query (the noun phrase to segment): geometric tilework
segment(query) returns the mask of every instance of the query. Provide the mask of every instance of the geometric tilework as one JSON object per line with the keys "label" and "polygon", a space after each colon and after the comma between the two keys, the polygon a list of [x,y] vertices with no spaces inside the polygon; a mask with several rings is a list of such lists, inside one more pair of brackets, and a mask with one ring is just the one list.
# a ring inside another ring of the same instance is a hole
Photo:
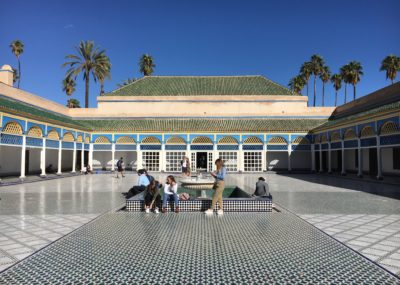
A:
{"label": "geometric tilework", "polygon": [[[268,144],[267,146],[267,150],[272,150],[270,151],[277,150],[286,150],[288,149],[288,145],[284,144],[286,145],[280,144]],[[245,146],[244,144],[243,148],[243,150]],[[262,150],[262,149],[263,148],[259,149]]]}
{"label": "geometric tilework", "polygon": [[53,130],[52,130],[48,133],[47,138],[50,139],[55,140],[59,140],[59,135],[57,131]]}
{"label": "geometric tilework", "polygon": [[[97,144],[93,144],[93,150],[97,151],[102,150],[110,150],[111,152],[112,146],[111,144],[105,144],[95,143]],[[96,139],[96,141],[101,138],[106,138],[104,137],[100,137]]]}
{"label": "geometric tilework", "polygon": [[236,144],[233,144],[229,145],[217,145],[217,150],[239,150],[239,146]]}
{"label": "geometric tilework", "polygon": [[186,150],[187,146],[185,145],[181,145],[177,144],[175,145],[165,145],[165,150]]}
{"label": "geometric tilework", "polygon": [[370,137],[372,138],[367,138],[361,139],[361,147],[365,147],[376,146],[376,138],[374,137]]}
{"label": "geometric tilework", "polygon": [[62,140],[66,142],[73,142],[74,140],[74,135],[73,137],[72,133],[68,132],[66,133],[65,133]]}
{"label": "geometric tilework", "polygon": [[324,144],[321,144],[321,149],[323,150],[327,150],[329,147],[330,146],[326,143],[322,143]]}
{"label": "geometric tilework", "polygon": [[2,131],[3,133],[12,134],[22,134],[23,132],[21,125],[15,122],[8,122],[4,127]]}
{"label": "geometric tilework", "polygon": [[74,149],[74,143],[72,142],[66,141],[62,141],[62,148],[65,149]]}
{"label": "geometric tilework", "polygon": [[30,128],[27,134],[27,136],[41,138],[43,135],[41,128],[34,126]]}
{"label": "geometric tilework", "polygon": [[380,138],[380,144],[383,145],[395,145],[395,144],[399,145],[400,143],[400,134],[394,134],[396,135],[392,135],[382,136]]}
{"label": "geometric tilework", "polygon": [[46,139],[46,148],[57,148],[58,150],[59,146],[59,141],[55,140]]}
{"label": "geometric tilework", "polygon": [[40,147],[43,146],[43,139],[39,138],[31,137],[26,137],[26,145],[31,146],[36,146]]}
{"label": "geometric tilework", "polygon": [[[243,147],[242,145],[243,150],[263,150],[263,145],[251,144],[243,144]],[[269,145],[272,147],[279,147],[277,148],[281,149],[281,147],[286,147],[287,150],[287,145]]]}
{"label": "geometric tilework", "polygon": [[137,149],[136,145],[134,144],[116,144],[115,146],[115,150],[127,150],[136,151]]}
{"label": "geometric tilework", "polygon": [[342,143],[340,142],[332,142],[331,145],[331,149],[341,149],[342,145]]}
{"label": "geometric tilework", "polygon": [[107,137],[103,136],[100,136],[96,138],[95,141],[96,144],[107,144],[111,143],[109,139]]}
{"label": "geometric tilework", "polygon": [[303,144],[292,144],[292,150],[295,151],[293,150],[300,151],[310,151],[311,149],[311,145]]}
{"label": "geometric tilework", "polygon": [[190,145],[190,149],[193,150],[213,150],[213,145]]}
{"label": "geometric tilework", "polygon": [[344,148],[354,148],[358,147],[358,141],[356,140],[347,140],[349,141],[344,141]]}
{"label": "geometric tilework", "polygon": [[228,284],[246,283],[253,284],[396,284],[399,280],[363,257],[349,249],[292,214],[282,213],[271,214],[259,213],[227,213],[221,217],[214,215],[208,217],[201,213],[171,213],[163,214],[125,213],[121,212],[106,214],[84,226],[0,274],[0,284],[75,284],[82,283],[105,284]]}
{"label": "geometric tilework", "polygon": [[22,145],[22,136],[17,135],[13,135],[2,133],[1,135],[0,133],[1,143],[3,144],[18,145]]}
{"label": "geometric tilework", "polygon": [[144,145],[141,144],[140,147],[141,150],[161,150],[161,144],[155,145],[146,144]]}

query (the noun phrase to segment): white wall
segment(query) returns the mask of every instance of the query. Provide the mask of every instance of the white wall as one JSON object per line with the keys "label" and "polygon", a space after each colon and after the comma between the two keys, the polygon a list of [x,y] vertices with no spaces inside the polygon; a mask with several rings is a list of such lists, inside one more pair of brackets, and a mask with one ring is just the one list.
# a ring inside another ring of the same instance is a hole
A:
{"label": "white wall", "polygon": [[382,169],[382,173],[385,174],[391,174],[400,175],[400,170],[396,169],[397,170],[393,169],[393,148],[383,148],[381,149]]}
{"label": "white wall", "polygon": [[287,170],[288,166],[288,153],[286,152],[267,151],[267,169],[270,170],[277,170],[282,169]]}
{"label": "white wall", "polygon": [[354,172],[358,170],[357,169],[355,166],[355,151],[357,150],[351,149],[349,150],[345,150],[345,170],[348,171]]}
{"label": "white wall", "polygon": [[40,154],[42,149],[34,148],[27,148],[29,151],[29,173],[26,173],[26,175],[31,174],[37,174],[41,172],[40,163]]}
{"label": "white wall", "polygon": [[16,147],[0,145],[0,176],[20,176],[21,151],[21,147]]}
{"label": "white wall", "polygon": [[[107,167],[105,168],[109,169],[111,168],[111,164],[107,166],[108,162],[111,161],[112,157],[112,152],[110,151],[94,151],[93,154],[93,169],[102,169],[103,167]],[[117,156],[114,157],[117,158]]]}
{"label": "white wall", "polygon": [[311,170],[311,152],[303,151],[293,151],[291,154],[291,165],[293,170],[299,169],[300,170]]}
{"label": "white wall", "polygon": [[62,168],[62,172],[65,172],[72,171],[73,154],[73,150],[62,150],[62,164],[61,162]]}

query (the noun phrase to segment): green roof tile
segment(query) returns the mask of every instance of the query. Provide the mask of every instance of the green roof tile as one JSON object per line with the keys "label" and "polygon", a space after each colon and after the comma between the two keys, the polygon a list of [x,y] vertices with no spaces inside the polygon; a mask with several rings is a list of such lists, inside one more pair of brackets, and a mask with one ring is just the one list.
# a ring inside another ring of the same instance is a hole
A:
{"label": "green roof tile", "polygon": [[294,95],[291,91],[285,87],[270,80],[262,76],[151,76],[144,77],[130,84],[108,93],[104,96],[175,96],[184,95],[189,96],[212,95]]}

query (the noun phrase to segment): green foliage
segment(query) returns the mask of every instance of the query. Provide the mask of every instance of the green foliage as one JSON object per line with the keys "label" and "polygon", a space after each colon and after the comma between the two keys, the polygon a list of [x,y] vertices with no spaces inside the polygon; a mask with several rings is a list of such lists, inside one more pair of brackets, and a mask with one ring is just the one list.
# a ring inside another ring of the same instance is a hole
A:
{"label": "green foliage", "polygon": [[304,87],[306,83],[306,82],[303,76],[299,75],[297,76],[296,76],[291,79],[290,80],[288,85],[292,91],[293,92],[298,93],[296,94],[301,94],[301,91]]}
{"label": "green foliage", "polygon": [[65,95],[71,96],[75,91],[76,84],[75,80],[70,77],[66,77],[62,82],[62,90],[67,94]]}
{"label": "green foliage", "polygon": [[398,72],[400,71],[400,57],[399,57],[392,54],[384,58],[381,64],[380,71],[386,71],[386,79],[390,79],[392,84],[393,84]]}
{"label": "green foliage", "polygon": [[67,105],[65,105],[69,108],[81,108],[80,105],[80,104],[79,100],[75,99],[70,99],[67,101]]}
{"label": "green foliage", "polygon": [[139,67],[140,65],[140,72],[144,74],[144,76],[151,76],[154,71],[154,69],[153,69],[155,66],[154,61],[151,55],[145,54],[140,58]]}
{"label": "green foliage", "polygon": [[[19,88],[20,86],[21,74],[21,70],[20,57],[24,50],[24,44],[19,40],[13,40],[15,41],[11,42],[10,46],[12,53],[16,56],[18,63],[18,73],[14,73],[14,74],[18,74],[18,83],[17,87]],[[15,83],[15,82],[16,81],[12,82]]]}

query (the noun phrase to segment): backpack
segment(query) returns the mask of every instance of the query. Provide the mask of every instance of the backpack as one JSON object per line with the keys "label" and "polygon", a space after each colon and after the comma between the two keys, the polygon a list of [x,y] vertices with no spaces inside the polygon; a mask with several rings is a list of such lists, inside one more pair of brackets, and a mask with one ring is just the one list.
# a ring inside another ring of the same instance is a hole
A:
{"label": "backpack", "polygon": [[121,160],[118,160],[117,165],[118,168],[122,167],[122,163]]}
{"label": "backpack", "polygon": [[146,174],[148,175],[146,175],[150,183],[155,179],[153,176]]}

